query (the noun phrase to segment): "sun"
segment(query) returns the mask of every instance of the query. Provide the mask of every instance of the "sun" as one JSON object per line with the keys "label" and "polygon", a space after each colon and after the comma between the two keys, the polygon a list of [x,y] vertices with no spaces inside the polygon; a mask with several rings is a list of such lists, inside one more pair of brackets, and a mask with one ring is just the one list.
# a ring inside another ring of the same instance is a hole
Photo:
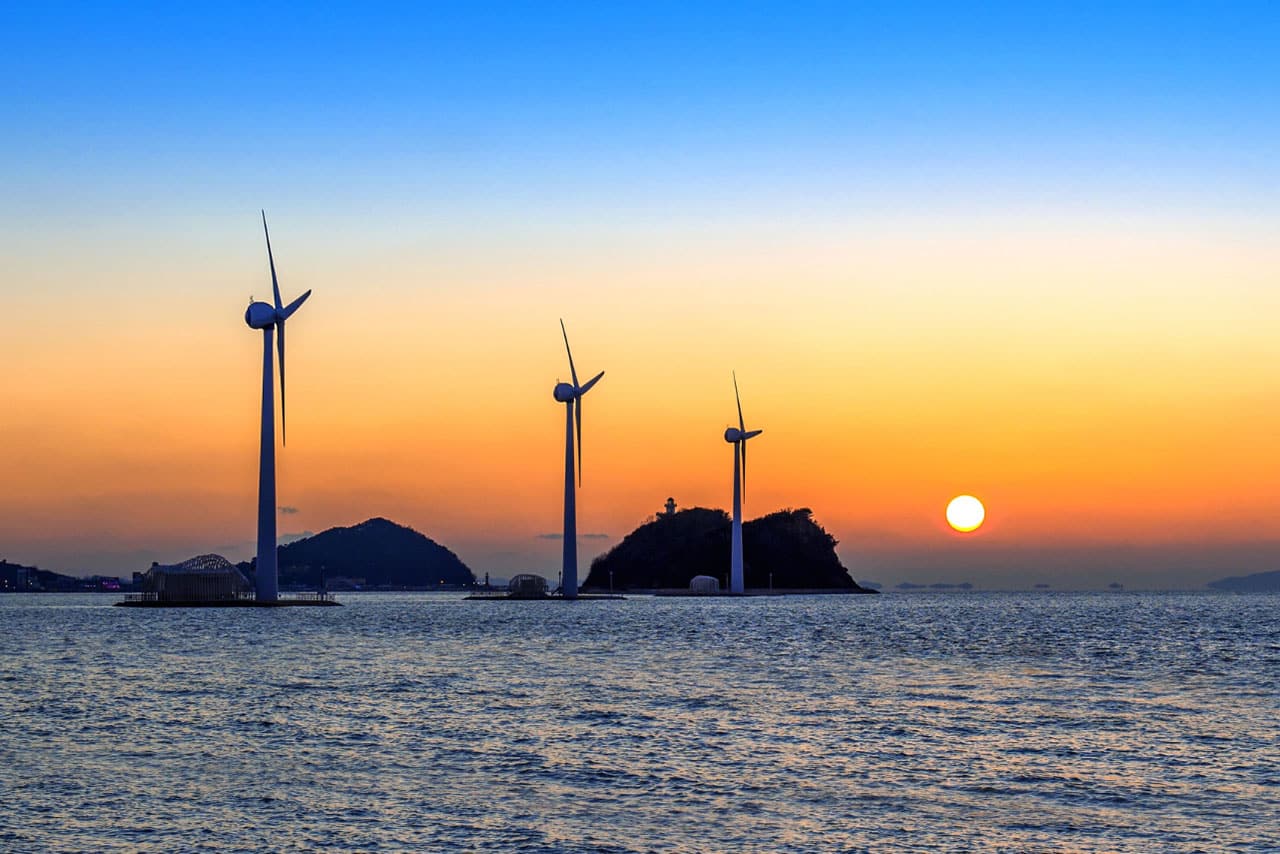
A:
{"label": "sun", "polygon": [[952,499],[946,507],[946,519],[950,526],[958,532],[972,532],[983,524],[985,517],[985,509],[982,503],[976,498],[970,495],[961,495]]}

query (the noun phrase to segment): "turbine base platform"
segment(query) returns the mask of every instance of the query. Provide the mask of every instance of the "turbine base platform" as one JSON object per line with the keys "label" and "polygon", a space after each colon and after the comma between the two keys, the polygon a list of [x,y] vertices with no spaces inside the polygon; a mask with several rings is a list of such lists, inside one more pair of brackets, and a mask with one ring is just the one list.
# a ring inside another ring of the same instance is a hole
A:
{"label": "turbine base platform", "polygon": [[685,588],[659,588],[647,592],[651,595],[661,597],[743,598],[820,595],[850,595],[875,594],[879,591],[863,588],[851,589],[845,588],[780,588],[771,590],[767,588],[747,588],[741,593],[734,593],[724,589],[713,593],[696,592]]}
{"label": "turbine base platform", "polygon": [[124,600],[114,603],[118,607],[157,608],[224,608],[229,607],[252,608],[305,607],[341,607],[342,603],[338,602],[331,594],[307,594],[294,598],[282,598],[272,602],[260,601],[251,598],[231,599],[189,600],[163,600],[155,598],[154,594],[128,594]]}
{"label": "turbine base platform", "polygon": [[581,594],[574,599],[569,599],[560,595],[548,594],[540,596],[520,595],[511,595],[505,592],[482,592],[472,594],[464,597],[464,601],[557,601],[563,602],[576,601],[610,601],[625,600],[626,596],[611,594]]}

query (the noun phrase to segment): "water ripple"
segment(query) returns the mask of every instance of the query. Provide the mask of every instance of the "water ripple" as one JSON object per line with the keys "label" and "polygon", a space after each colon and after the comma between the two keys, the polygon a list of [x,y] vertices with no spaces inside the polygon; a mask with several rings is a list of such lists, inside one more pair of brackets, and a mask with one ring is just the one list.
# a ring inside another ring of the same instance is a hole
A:
{"label": "water ripple", "polygon": [[0,803],[0,849],[7,851],[467,850],[572,852],[885,850],[1179,851],[1280,849],[1280,597],[1179,594],[930,595],[729,600],[633,599],[626,602],[471,604],[445,594],[349,595],[344,609],[141,611],[113,609],[105,596],[0,596]]}

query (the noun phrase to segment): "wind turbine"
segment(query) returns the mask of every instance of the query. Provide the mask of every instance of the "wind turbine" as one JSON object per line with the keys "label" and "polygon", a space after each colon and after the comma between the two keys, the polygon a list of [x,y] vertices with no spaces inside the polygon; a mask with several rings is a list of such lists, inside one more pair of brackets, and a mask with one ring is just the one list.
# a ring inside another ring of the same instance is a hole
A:
{"label": "wind turbine", "polygon": [[[272,350],[273,336],[278,349],[280,381],[282,443],[285,435],[285,323],[311,294],[311,289],[286,306],[282,304],[264,211],[262,217],[272,278],[274,304],[251,302],[245,313],[245,320],[249,327],[263,330],[263,372],[256,573],[256,600],[260,602],[275,602],[278,598],[278,582],[276,524],[276,503]],[[278,328],[278,336],[273,334]]]}
{"label": "wind turbine", "polygon": [[[603,371],[583,385],[579,384],[563,321],[560,322],[568,356],[572,383],[558,382],[553,391],[555,401],[566,404],[566,433],[563,556],[561,589],[565,599],[575,599],[578,592],[577,569],[576,514],[575,500],[576,490],[581,484],[581,442],[582,408],[581,399],[604,375]],[[578,484],[574,482],[575,423],[577,436]]]}
{"label": "wind turbine", "polygon": [[739,426],[726,428],[724,435],[725,441],[734,445],[733,503],[731,561],[730,592],[734,594],[744,594],[743,552],[742,537],[742,496],[745,491],[746,469],[746,441],[761,434],[762,430],[747,431],[743,417],[735,372],[733,376],[739,419]]}

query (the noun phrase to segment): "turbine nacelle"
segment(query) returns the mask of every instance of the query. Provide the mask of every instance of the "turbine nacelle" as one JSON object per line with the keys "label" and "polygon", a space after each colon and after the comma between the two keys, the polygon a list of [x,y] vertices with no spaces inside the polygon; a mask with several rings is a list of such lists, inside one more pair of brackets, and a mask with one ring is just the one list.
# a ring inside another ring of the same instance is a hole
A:
{"label": "turbine nacelle", "polygon": [[556,385],[553,391],[554,398],[557,402],[564,403],[569,403],[576,399],[579,395],[577,390],[573,384],[560,382]]}
{"label": "turbine nacelle", "polygon": [[265,329],[273,326],[277,321],[278,317],[275,307],[265,302],[251,302],[245,313],[245,321],[249,327],[256,329]]}
{"label": "turbine nacelle", "polygon": [[738,428],[731,427],[726,429],[724,436],[725,441],[732,444],[742,442],[761,434],[763,430],[743,431]]}

